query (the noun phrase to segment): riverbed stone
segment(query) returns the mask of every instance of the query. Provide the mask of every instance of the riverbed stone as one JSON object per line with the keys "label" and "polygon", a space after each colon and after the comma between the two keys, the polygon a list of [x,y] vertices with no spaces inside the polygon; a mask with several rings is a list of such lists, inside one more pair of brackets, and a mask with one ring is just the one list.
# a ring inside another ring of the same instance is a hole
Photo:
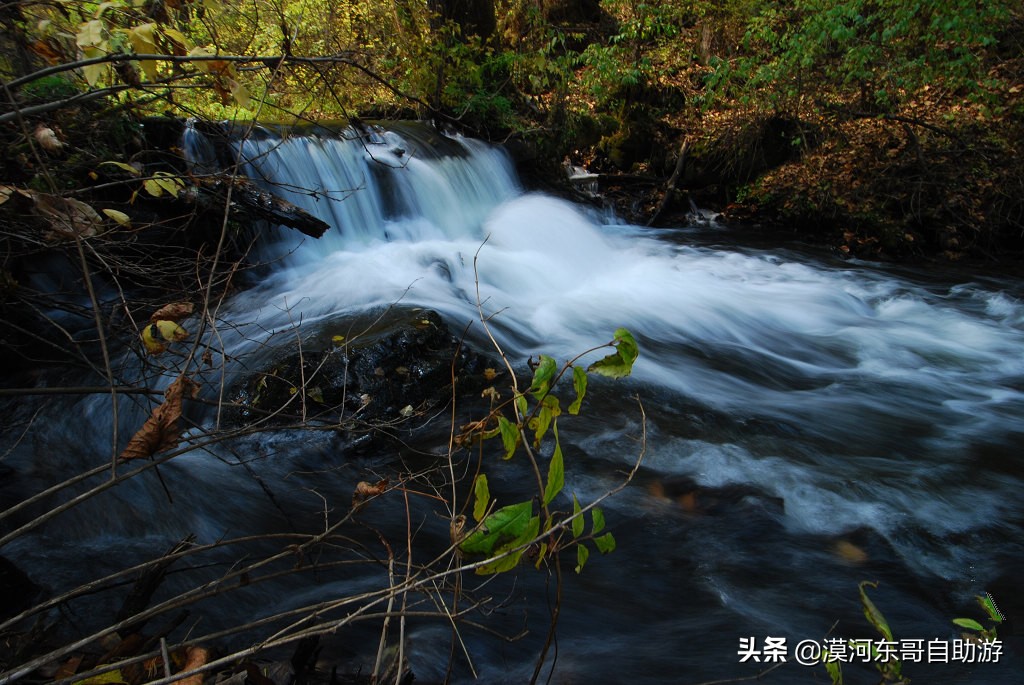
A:
{"label": "riverbed stone", "polygon": [[264,418],[288,424],[303,414],[309,422],[336,423],[343,428],[381,427],[428,413],[450,402],[453,396],[478,398],[496,364],[458,340],[436,311],[420,309],[392,309],[382,313],[339,319],[322,325],[298,347],[297,341],[280,348],[266,366],[246,377],[232,395],[236,408],[232,418],[240,425]]}

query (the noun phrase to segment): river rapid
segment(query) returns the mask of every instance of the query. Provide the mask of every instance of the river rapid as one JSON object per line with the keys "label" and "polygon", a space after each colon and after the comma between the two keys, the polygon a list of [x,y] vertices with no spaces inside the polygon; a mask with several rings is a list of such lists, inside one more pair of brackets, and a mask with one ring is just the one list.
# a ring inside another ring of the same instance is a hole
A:
{"label": "river rapid", "polygon": [[[491,352],[479,319],[477,290],[496,342],[515,365],[544,352],[562,362],[628,328],[639,342],[640,356],[631,378],[594,381],[580,417],[564,417],[559,426],[566,462],[566,489],[554,505],[571,508],[571,492],[586,502],[616,486],[644,451],[636,480],[603,507],[619,548],[609,556],[593,555],[580,576],[568,557],[552,683],[693,683],[754,675],[777,663],[761,650],[767,638],[785,638],[786,662],[764,679],[776,683],[829,683],[824,667],[796,664],[795,647],[804,640],[880,638],[861,613],[858,583],[878,582],[868,591],[898,640],[952,642],[960,635],[952,618],[985,618],[974,598],[989,593],[1008,620],[999,628],[1004,650],[997,664],[952,659],[904,659],[904,673],[918,683],[1016,683],[1024,669],[1020,632],[1024,570],[1024,282],[1010,277],[975,278],[837,259],[808,250],[751,247],[714,221],[658,231],[623,224],[610,215],[523,189],[505,152],[473,140],[439,138],[401,126],[347,139],[312,133],[283,138],[269,130],[234,143],[248,175],[333,225],[321,241],[273,228],[256,248],[266,268],[217,312],[225,358],[243,361],[288,331],[373,312],[393,304],[434,309],[476,349]],[[448,423],[418,430],[416,446],[342,452],[327,434],[259,434],[184,455],[160,467],[163,483],[151,473],[112,489],[9,544],[2,552],[54,592],[163,550],[188,533],[204,543],[231,536],[285,531],[347,507],[356,480],[408,470],[411,460],[447,451]],[[5,505],[110,458],[110,399],[103,396],[48,402],[27,436],[6,447]],[[527,683],[547,630],[547,574],[526,567],[516,583],[501,580],[477,591],[504,599],[488,620],[503,632],[529,634],[510,643],[466,626],[462,632],[471,663],[457,650],[454,682]],[[268,587],[219,606],[203,626],[226,625],[324,595],[367,589],[370,579],[342,576]],[[451,646],[444,621],[410,622],[408,656],[417,683],[444,680]],[[484,458],[493,489],[506,497],[529,496],[529,473],[521,462],[504,463],[496,452]],[[373,634],[334,637],[335,662],[351,665],[376,649]],[[417,534],[443,548],[448,523],[422,503],[415,505]],[[371,523],[405,540],[405,511],[368,511]],[[124,399],[122,439],[127,439],[149,411],[144,402]],[[185,144],[198,168],[215,163],[208,141],[192,130]],[[872,663],[843,663],[847,683],[878,682]],[[253,369],[228,363],[226,383]],[[207,427],[217,416],[209,409],[195,418]],[[761,653],[743,658],[741,642]]]}

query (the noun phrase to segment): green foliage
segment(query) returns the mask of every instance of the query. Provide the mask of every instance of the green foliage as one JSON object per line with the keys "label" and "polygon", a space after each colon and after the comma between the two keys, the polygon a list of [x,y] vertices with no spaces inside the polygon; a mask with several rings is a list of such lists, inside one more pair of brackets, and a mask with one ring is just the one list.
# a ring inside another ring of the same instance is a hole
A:
{"label": "green foliage", "polygon": [[632,366],[638,356],[638,345],[628,329],[620,328],[615,331],[613,344],[616,348],[615,352],[590,365],[587,371],[614,378],[619,378],[627,375],[631,372]]}
{"label": "green foliage", "polygon": [[581,55],[581,62],[588,67],[584,75],[585,85],[600,107],[617,108],[631,99],[629,94],[641,88],[656,77],[655,66],[649,53],[659,45],[667,43],[678,35],[684,16],[692,12],[692,6],[701,3],[679,2],[645,2],[633,0],[603,0],[602,7],[618,20],[618,32],[608,38],[606,43],[594,42],[587,46]]}
{"label": "green foliage", "polygon": [[1002,614],[996,606],[990,594],[976,596],[977,602],[986,615],[986,620],[991,624],[987,627],[976,620],[969,618],[957,618],[951,621],[956,625],[971,631],[981,640],[990,641],[997,639],[997,626],[1003,622],[1004,618]]}
{"label": "green foliage", "polygon": [[34,101],[58,101],[74,96],[80,92],[79,88],[64,76],[53,75],[44,77],[25,85],[22,89],[22,93],[27,100]]}
{"label": "green foliage", "polygon": [[995,44],[998,28],[1010,15],[1012,4],[1007,0],[979,3],[969,0],[917,0],[913,2],[861,0],[797,0],[787,3],[757,3],[759,9],[748,22],[743,44],[746,55],[734,61],[717,60],[706,84],[712,96],[751,97],[760,92],[778,109],[788,109],[804,98],[818,97],[826,90],[858,99],[862,107],[888,111],[897,110],[907,94],[937,82],[948,88],[963,91],[970,99],[985,100],[992,96],[983,54]]}
{"label": "green foliage", "polygon": [[[866,587],[877,588],[878,583],[874,582],[864,581],[859,584],[859,591],[862,608],[865,617],[868,621],[886,641],[893,642],[894,638],[890,626],[884,616],[867,594]],[[872,643],[872,659],[882,678],[882,683],[900,683],[904,682],[902,675],[902,663],[891,655],[885,660],[879,659],[876,649]],[[833,674],[833,683],[836,678]]]}
{"label": "green foliage", "polygon": [[[588,541],[603,555],[614,551],[616,543],[612,533],[604,531],[606,523],[603,511],[593,504],[585,510],[574,493],[572,514],[550,509],[565,488],[566,466],[559,434],[558,420],[561,415],[561,402],[554,392],[570,370],[575,399],[570,406],[570,414],[578,414],[586,392],[588,371],[618,379],[629,375],[638,354],[637,342],[628,330],[620,327],[606,346],[614,348],[614,352],[592,364],[585,370],[574,363],[583,355],[561,366],[551,356],[541,355],[534,368],[530,384],[525,392],[513,391],[513,397],[493,410],[486,419],[467,425],[458,441],[464,444],[501,437],[504,459],[509,459],[522,449],[533,468],[538,486],[536,498],[500,507],[488,515],[494,505],[486,475],[477,475],[473,487],[473,515],[478,524],[458,545],[466,555],[483,557],[485,562],[475,572],[484,575],[511,570],[543,531],[545,537],[536,554],[538,565],[567,547],[577,546],[577,572],[581,571],[589,558]],[[541,474],[537,453],[550,430],[553,439],[552,451],[545,475]],[[585,531],[587,510],[590,514],[590,531]],[[497,398],[497,391],[491,389],[487,394]]]}

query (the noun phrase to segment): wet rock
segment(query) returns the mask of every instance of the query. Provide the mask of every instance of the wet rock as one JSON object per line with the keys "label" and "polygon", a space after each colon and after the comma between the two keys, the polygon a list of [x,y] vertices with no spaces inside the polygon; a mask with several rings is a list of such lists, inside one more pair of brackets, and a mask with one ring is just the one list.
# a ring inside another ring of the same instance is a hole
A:
{"label": "wet rock", "polygon": [[240,424],[264,418],[285,423],[304,415],[307,421],[337,423],[342,427],[370,427],[388,425],[428,413],[450,402],[454,391],[461,396],[478,396],[487,383],[483,372],[496,363],[459,343],[436,311],[403,309],[391,311],[380,317],[339,320],[322,326],[312,337],[304,340],[301,352],[294,343],[280,350],[264,368],[248,377],[233,395],[238,408],[232,418]]}

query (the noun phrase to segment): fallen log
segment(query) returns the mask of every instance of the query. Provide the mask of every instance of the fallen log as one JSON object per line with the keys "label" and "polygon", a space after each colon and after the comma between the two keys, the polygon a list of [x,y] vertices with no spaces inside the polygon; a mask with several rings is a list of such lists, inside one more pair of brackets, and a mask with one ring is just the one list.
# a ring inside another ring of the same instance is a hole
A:
{"label": "fallen log", "polygon": [[202,178],[197,184],[196,205],[201,211],[212,211],[227,206],[231,218],[243,220],[260,220],[292,228],[308,236],[318,239],[329,229],[330,225],[290,202],[272,193],[261,188],[249,179],[222,174]]}

